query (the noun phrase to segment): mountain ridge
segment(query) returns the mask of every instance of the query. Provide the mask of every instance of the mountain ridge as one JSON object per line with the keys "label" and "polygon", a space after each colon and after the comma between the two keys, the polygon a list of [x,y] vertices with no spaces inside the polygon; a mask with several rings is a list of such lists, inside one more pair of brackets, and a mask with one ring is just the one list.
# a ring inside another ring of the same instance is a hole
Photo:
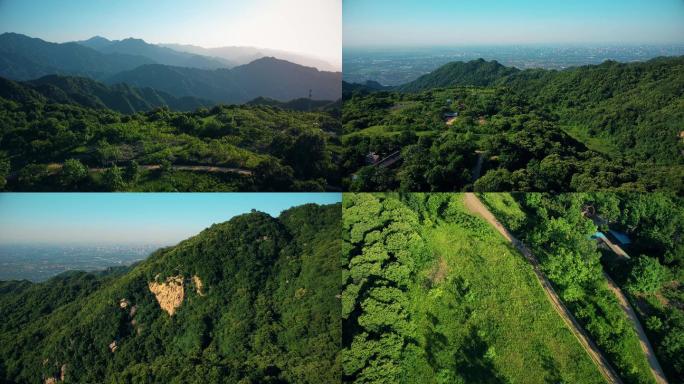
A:
{"label": "mountain ridge", "polygon": [[128,38],[120,40],[110,40],[100,36],[95,37],[82,41],[77,41],[76,43],[96,50],[106,54],[115,53],[137,55],[149,58],[159,64],[184,67],[206,69],[214,69],[231,67],[235,66],[235,63],[219,58],[204,55],[192,54],[175,50],[170,48],[148,43],[144,39]]}
{"label": "mountain ridge", "polygon": [[128,55],[118,53],[104,54],[95,50],[72,42],[66,43],[53,43],[40,39],[10,32],[0,34],[0,76],[16,80],[28,80],[51,74],[76,75],[91,77],[97,79],[105,77],[121,71],[132,69],[141,65],[154,63],[151,59],[142,56]]}
{"label": "mountain ridge", "polygon": [[126,83],[141,87],[149,87],[167,92],[176,96],[190,96],[210,99],[226,103],[244,103],[260,96],[281,101],[285,101],[308,96],[309,90],[313,91],[313,98],[321,100],[338,100],[341,96],[341,73],[320,71],[312,67],[306,67],[280,59],[270,57],[258,59],[250,63],[230,69],[202,70],[200,69],[165,66],[157,64],[141,66],[132,70],[119,73],[107,79],[105,83]]}
{"label": "mountain ridge", "polygon": [[322,59],[303,54],[281,50],[246,46],[231,46],[211,48],[206,48],[194,45],[184,44],[161,44],[159,45],[179,51],[210,56],[216,56],[233,62],[237,65],[243,65],[260,58],[272,56],[304,66],[314,67],[322,71],[340,72],[340,66],[336,66]]}

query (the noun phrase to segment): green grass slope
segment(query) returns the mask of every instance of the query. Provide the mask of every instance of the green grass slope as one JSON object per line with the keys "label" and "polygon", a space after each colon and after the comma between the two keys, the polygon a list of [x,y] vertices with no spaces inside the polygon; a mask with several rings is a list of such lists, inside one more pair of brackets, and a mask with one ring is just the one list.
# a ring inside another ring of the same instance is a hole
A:
{"label": "green grass slope", "polygon": [[[513,231],[532,251],[538,259],[542,268],[563,301],[603,352],[625,383],[656,383],[651,371],[635,330],[620,306],[615,295],[609,289],[603,273],[597,242],[589,237],[597,231],[596,225],[582,213],[585,206],[595,206],[600,214],[612,221],[611,217],[623,214],[635,217],[645,214],[649,209],[639,196],[653,196],[654,201],[663,198],[658,194],[575,193],[554,195],[538,194],[483,194],[483,200],[502,223]],[[644,231],[661,231],[667,219],[662,217],[651,223],[653,227]],[[621,204],[620,199],[632,205],[622,213],[615,212]],[[662,362],[665,367],[670,365],[670,357]]]}
{"label": "green grass slope", "polygon": [[343,368],[345,382],[452,383],[493,383],[516,382],[534,383],[563,382],[602,383],[603,379],[592,361],[547,300],[529,264],[483,221],[465,212],[459,195],[429,194],[388,195],[346,194],[343,203],[343,214],[346,261],[343,298]]}

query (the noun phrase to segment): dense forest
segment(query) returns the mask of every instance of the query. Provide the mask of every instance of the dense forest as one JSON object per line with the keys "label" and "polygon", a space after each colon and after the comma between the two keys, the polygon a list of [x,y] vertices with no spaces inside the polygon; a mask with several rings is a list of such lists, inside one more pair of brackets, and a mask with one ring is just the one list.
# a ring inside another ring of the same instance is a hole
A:
{"label": "dense forest", "polygon": [[[177,99],[161,92],[122,85],[110,87],[85,78],[51,76],[34,81],[21,83],[3,79],[0,94],[0,188],[18,191],[240,191],[326,190],[340,188],[339,176],[334,162],[337,157],[340,105],[332,103],[313,103],[307,99],[285,103],[267,99],[257,99],[250,105],[215,106],[210,108],[194,108],[203,104],[202,100],[189,98]],[[191,108],[193,112],[180,112],[169,109],[166,105]]]}
{"label": "dense forest", "polygon": [[[536,383],[561,382],[601,383],[605,382],[598,369],[546,297],[528,261],[483,220],[473,214],[463,203],[463,194],[345,194],[343,201],[343,251],[344,257],[342,307],[343,328],[342,351],[343,381],[365,383],[493,383],[517,382]],[[619,374],[626,383],[653,383],[645,357],[637,350],[638,340],[625,326],[626,321],[619,312],[611,314],[611,321],[621,322],[627,349],[610,356],[613,363],[626,361],[629,366],[620,366]]]}
{"label": "dense forest", "polygon": [[353,191],[447,191],[464,190],[487,191],[585,191],[608,190],[643,191],[662,190],[684,192],[684,139],[681,134],[684,123],[684,57],[654,59],[647,62],[623,64],[612,61],[560,71],[546,70],[518,70],[482,60],[465,63],[451,63],[410,83],[391,89],[373,84],[344,84],[343,126],[341,170],[346,188]]}
{"label": "dense forest", "polygon": [[[630,340],[629,326],[620,317],[621,311],[613,293],[608,288],[602,270],[606,271],[628,297],[655,350],[658,360],[670,382],[681,382],[684,377],[684,248],[684,202],[681,198],[657,193],[644,194],[626,193],[518,194],[498,194],[491,193],[483,195],[483,200],[500,220],[532,249],[540,260],[542,267],[559,292],[562,298],[598,344],[610,357],[619,371],[626,372],[626,382],[645,382],[643,374],[639,374],[634,361],[628,356],[638,354],[639,350]],[[618,257],[607,247],[598,245],[591,235],[599,231],[607,233],[611,230],[621,231],[631,238],[631,243],[623,246],[631,258]]]}
{"label": "dense forest", "polygon": [[0,383],[97,383],[330,383],[339,382],[341,367],[337,358],[341,336],[339,288],[340,282],[340,205],[319,206],[311,204],[289,209],[276,218],[254,211],[213,226],[175,246],[158,250],[143,261],[125,270],[118,269],[102,273],[69,272],[42,283],[12,281],[0,283]]}

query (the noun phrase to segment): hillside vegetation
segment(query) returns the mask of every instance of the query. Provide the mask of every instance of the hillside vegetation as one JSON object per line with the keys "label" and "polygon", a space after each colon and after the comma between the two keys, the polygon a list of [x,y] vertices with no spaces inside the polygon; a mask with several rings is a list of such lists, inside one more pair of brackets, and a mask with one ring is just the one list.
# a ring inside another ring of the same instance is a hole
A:
{"label": "hillside vegetation", "polygon": [[215,224],[198,235],[171,247],[159,250],[124,273],[100,276],[86,273],[70,273],[36,284],[25,282],[0,282],[0,381],[16,383],[105,382],[128,383],[339,383],[340,367],[337,357],[341,337],[339,292],[340,208],[338,204],[326,206],[306,205],[287,210],[277,218],[258,212],[238,216],[225,223]]}
{"label": "hillside vegetation", "polygon": [[[664,194],[577,193],[555,195],[529,194],[484,194],[483,200],[500,220],[526,243],[540,260],[542,267],[566,304],[609,357],[626,382],[652,382],[652,376],[648,373],[641,349],[633,331],[633,325],[628,322],[614,295],[608,288],[602,270],[607,271],[629,297],[652,344],[660,364],[671,382],[680,382],[684,375],[684,320],[682,283],[684,279],[684,249],[680,240],[684,232],[684,204],[680,198]],[[608,233],[609,229],[624,231],[632,240],[632,245],[622,245],[632,258],[618,258],[607,247],[597,247],[597,242],[589,237],[598,230]],[[587,216],[587,212],[595,212],[595,219],[602,221],[599,225]]]}
{"label": "hillside vegetation", "polygon": [[[451,191],[455,190],[508,191],[666,190],[681,192],[684,188],[684,140],[680,137],[684,124],[684,57],[654,59],[643,63],[620,64],[613,62],[558,71],[534,70],[518,71],[493,62],[478,61],[449,64],[415,81],[391,91],[356,85],[346,87],[342,119],[344,152],[341,165],[346,184],[350,190],[368,190]],[[400,151],[402,160],[391,169],[369,165],[366,155],[374,153],[381,157]]]}
{"label": "hillside vegetation", "polygon": [[461,194],[345,194],[343,198],[343,252],[344,257],[342,307],[343,328],[342,351],[343,382],[364,383],[491,383],[518,382],[532,383],[565,382],[602,383],[603,379],[597,368],[548,301],[528,262],[484,221],[465,211]]}
{"label": "hillside vegetation", "polygon": [[340,129],[335,105],[321,112],[301,112],[266,106],[216,106],[211,109],[200,108],[192,112],[174,112],[163,106],[146,112],[123,115],[111,109],[120,109],[135,112],[168,101],[163,93],[124,86],[110,87],[83,78],[49,77],[25,84],[4,80],[0,95],[0,186],[10,190],[84,190],[103,191],[126,190],[151,191],[324,190],[340,184],[333,164],[336,138]]}

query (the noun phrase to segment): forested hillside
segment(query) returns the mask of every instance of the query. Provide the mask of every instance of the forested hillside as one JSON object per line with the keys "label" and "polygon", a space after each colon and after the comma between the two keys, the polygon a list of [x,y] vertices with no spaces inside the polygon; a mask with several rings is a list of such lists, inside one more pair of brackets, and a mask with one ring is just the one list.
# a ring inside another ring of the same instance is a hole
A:
{"label": "forested hillside", "polygon": [[[398,89],[415,92],[375,91],[372,87],[346,86],[343,114],[344,146],[342,165],[348,187],[353,190],[450,190],[508,191],[667,190],[681,192],[684,188],[684,140],[681,136],[684,123],[684,57],[654,59],[643,63],[620,64],[613,62],[558,71],[533,70],[519,71],[483,61],[450,64]],[[391,166],[376,166],[368,155],[384,158],[398,151],[400,159]]]}
{"label": "forested hillside", "polygon": [[[484,194],[483,199],[500,221],[524,241],[539,258],[542,268],[556,287],[562,298],[603,350],[608,354],[627,382],[645,382],[647,375],[638,366],[638,356],[644,353],[630,334],[635,325],[627,322],[613,292],[609,288],[603,270],[616,282],[629,299],[655,351],[656,356],[670,382],[680,382],[684,376],[684,290],[684,248],[681,240],[684,233],[684,203],[681,198],[665,194],[576,193],[555,195],[545,194],[492,194]],[[612,231],[622,231],[632,242],[621,245],[629,257],[620,256],[596,237],[597,231],[608,234]]]}
{"label": "forested hillside", "polygon": [[488,62],[482,59],[466,62],[455,62],[447,64],[426,75],[423,76],[411,82],[400,86],[395,89],[405,92],[415,92],[439,87],[456,86],[491,86],[495,84],[503,77],[518,73],[518,69],[510,67],[506,67],[496,61]]}
{"label": "forested hillside", "polygon": [[34,80],[18,83],[0,77],[0,97],[19,102],[30,101],[31,97],[55,103],[74,104],[89,108],[102,109],[110,109],[125,114],[133,114],[137,112],[146,112],[155,108],[164,107],[178,111],[189,111],[204,107],[212,107],[215,103],[211,101],[189,97],[177,98],[167,93],[149,88],[137,88],[124,84],[117,84],[109,86],[87,78],[55,75],[50,75]]}
{"label": "forested hillside", "polygon": [[159,250],[124,273],[99,275],[83,273],[70,273],[36,284],[25,282],[0,282],[0,381],[11,383],[109,382],[126,383],[330,383],[339,382],[341,370],[337,357],[341,335],[339,290],[340,208],[338,204],[328,206],[306,205],[287,210],[277,218],[258,212],[238,216],[225,223],[217,224],[178,245]]}
{"label": "forested hillside", "polygon": [[337,136],[340,130],[335,106],[320,112],[297,112],[269,106],[216,106],[211,109],[201,108],[191,112],[175,112],[163,107],[143,113],[125,115],[101,107],[143,109],[147,105],[152,106],[159,93],[122,86],[109,88],[85,79],[55,77],[25,84],[5,81],[0,98],[0,187],[10,190],[172,191],[325,190],[339,185],[339,178],[334,165]]}
{"label": "forested hillside", "polygon": [[604,381],[598,369],[546,297],[529,263],[488,224],[465,208],[461,194],[345,194],[343,198],[343,273],[342,316],[343,320],[342,357],[343,381],[361,383],[499,383],[510,382],[543,383],[553,382],[600,383]]}

